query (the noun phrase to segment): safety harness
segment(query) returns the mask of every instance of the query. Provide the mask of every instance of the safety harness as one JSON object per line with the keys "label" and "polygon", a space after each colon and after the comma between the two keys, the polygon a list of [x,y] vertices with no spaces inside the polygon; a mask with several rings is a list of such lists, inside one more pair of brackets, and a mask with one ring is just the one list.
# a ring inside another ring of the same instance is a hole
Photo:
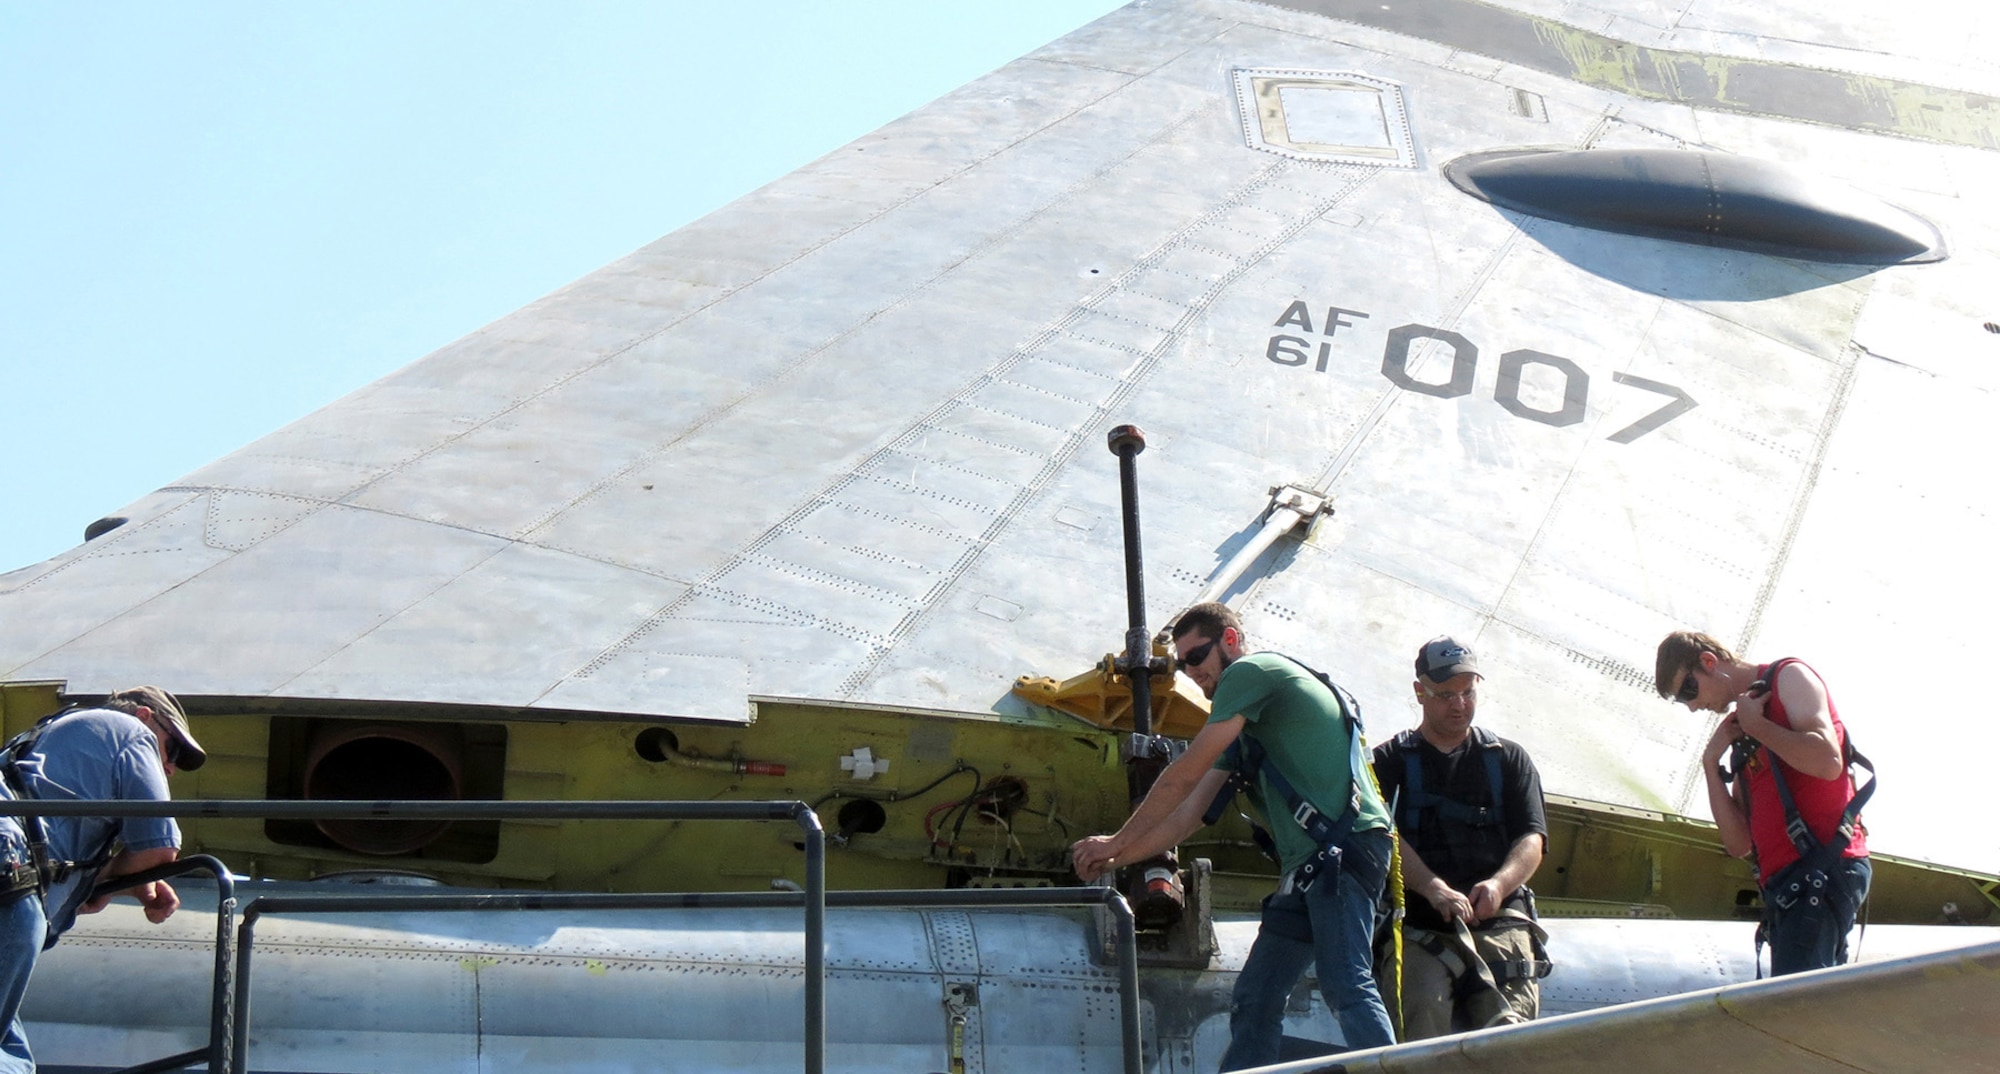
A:
{"label": "safety harness", "polygon": [[1398,733],[1397,742],[1405,761],[1405,779],[1402,791],[1398,825],[1413,841],[1419,830],[1423,809],[1436,809],[1441,819],[1468,826],[1506,828],[1501,765],[1501,742],[1485,728],[1475,727],[1470,730],[1474,746],[1481,751],[1489,790],[1489,805],[1474,807],[1425,789],[1419,747],[1422,741],[1418,729],[1410,728]]}
{"label": "safety harness", "polygon": [[[1350,776],[1348,800],[1340,814],[1332,819],[1303,797],[1275,763],[1271,763],[1255,735],[1240,734],[1223,755],[1231,773],[1204,813],[1203,824],[1214,825],[1235,797],[1261,775],[1320,850],[1296,870],[1291,879],[1295,890],[1306,891],[1322,876],[1338,870],[1341,853],[1337,843],[1346,836],[1358,816],[1360,805],[1360,779],[1374,780],[1373,767],[1366,763],[1363,727],[1358,700],[1326,674],[1290,656],[1284,656],[1326,687],[1337,701],[1350,744]],[[1390,906],[1378,909],[1378,926],[1383,919],[1399,924],[1404,912],[1401,839],[1393,837],[1385,892]],[[1272,834],[1245,813],[1255,843],[1273,862],[1281,861]],[[1399,988],[1402,962],[1402,929],[1392,926],[1392,962]],[[1386,1002],[1397,1040],[1405,1039],[1400,996],[1392,1003]]]}
{"label": "safety harness", "polygon": [[[1524,884],[1520,889],[1529,911],[1504,908],[1492,921],[1496,926],[1528,928],[1531,938],[1532,959],[1486,959],[1479,956],[1470,928],[1461,920],[1453,919],[1453,932],[1413,929],[1413,942],[1444,965],[1460,997],[1477,987],[1489,989],[1499,997],[1498,1012],[1479,1029],[1521,1020],[1507,1003],[1500,984],[1514,979],[1540,979],[1552,973],[1554,966],[1546,951],[1547,934],[1536,919],[1533,891]],[[1420,732],[1413,727],[1400,732],[1396,741],[1405,761],[1405,782],[1399,792],[1398,814],[1400,837],[1415,841],[1425,809],[1435,809],[1439,819],[1468,828],[1492,828],[1504,833],[1506,820],[1501,759],[1503,748],[1498,738],[1485,728],[1471,728],[1472,745],[1482,756],[1488,791],[1488,804],[1476,807],[1424,788]]]}
{"label": "safety harness", "polygon": [[[1452,980],[1454,1000],[1462,1002],[1481,990],[1490,997],[1483,1005],[1467,1004],[1462,1008],[1476,1023],[1469,1029],[1482,1029],[1528,1021],[1526,1017],[1515,1011],[1502,987],[1505,982],[1518,979],[1538,979],[1551,973],[1554,965],[1545,955],[1546,931],[1532,915],[1507,907],[1493,920],[1508,927],[1527,929],[1535,959],[1493,959],[1480,956],[1474,933],[1462,919],[1453,919],[1451,932],[1443,933],[1420,929],[1412,930],[1411,941],[1439,962]],[[1482,1020],[1479,1013],[1490,1011]]]}
{"label": "safety harness", "polygon": [[1499,960],[1460,956],[1453,949],[1469,954],[1475,949],[1470,929],[1462,919],[1454,919],[1454,935],[1417,928],[1415,941],[1420,947],[1444,963],[1460,990],[1468,988],[1470,979],[1465,976],[1469,969],[1477,981],[1498,992],[1500,983],[1517,979],[1538,979],[1550,975],[1554,967],[1543,949],[1547,936],[1534,913],[1505,907],[1491,920],[1499,926],[1528,928],[1534,938],[1533,947],[1537,958],[1529,960]]}
{"label": "safety harness", "polygon": [[[28,861],[7,860],[0,867],[0,903],[9,902],[32,891],[38,896],[45,896],[49,889],[79,873],[95,873],[112,860],[108,851],[96,858],[81,862],[56,859],[50,851],[45,818],[38,816],[15,816],[24,834],[28,855]],[[6,797],[16,800],[30,800],[36,797],[29,789],[19,767],[21,759],[34,749],[40,738],[52,723],[82,707],[72,706],[44,718],[0,748],[0,779]]]}
{"label": "safety harness", "polygon": [[[1223,755],[1232,773],[1204,812],[1203,823],[1213,825],[1236,796],[1260,775],[1281,800],[1291,816],[1320,850],[1297,869],[1292,879],[1296,890],[1305,891],[1331,868],[1337,869],[1340,853],[1336,844],[1344,839],[1358,815],[1360,799],[1358,780],[1367,769],[1361,758],[1362,728],[1359,701],[1325,674],[1291,657],[1286,657],[1330,690],[1337,702],[1350,742],[1350,778],[1348,799],[1339,815],[1329,816],[1303,796],[1266,753],[1254,735],[1240,734]],[[1250,819],[1254,839],[1267,856],[1278,861],[1275,843],[1268,831]]]}
{"label": "safety harness", "polygon": [[[1762,974],[1762,950],[1770,938],[1776,913],[1791,910],[1802,902],[1813,907],[1834,899],[1858,918],[1861,902],[1838,877],[1838,867],[1859,826],[1859,814],[1876,789],[1877,779],[1874,764],[1854,747],[1851,734],[1843,726],[1842,743],[1843,771],[1852,782],[1856,766],[1868,773],[1867,783],[1859,784],[1841,814],[1831,840],[1821,843],[1801,815],[1779,759],[1766,750],[1775,787],[1786,816],[1785,832],[1800,858],[1782,869],[1764,884],[1765,907],[1754,939],[1759,978]],[[1725,785],[1743,776],[1762,745],[1746,735],[1732,744],[1730,764],[1720,772]],[[1767,665],[1763,681],[1774,691],[1777,671],[1786,664],[1800,662],[1795,658],[1784,658]],[[1742,798],[1747,819],[1750,806],[1747,792]]]}

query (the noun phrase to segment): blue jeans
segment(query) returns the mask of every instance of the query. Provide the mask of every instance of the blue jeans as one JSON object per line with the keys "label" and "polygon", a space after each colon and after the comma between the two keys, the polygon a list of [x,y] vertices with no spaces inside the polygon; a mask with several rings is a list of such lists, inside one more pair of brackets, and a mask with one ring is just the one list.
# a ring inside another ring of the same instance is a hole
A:
{"label": "blue jeans", "polygon": [[[1848,955],[1846,938],[1854,924],[1859,904],[1865,899],[1872,877],[1872,868],[1867,858],[1843,859],[1827,876],[1828,888],[1816,898],[1810,896],[1800,899],[1788,909],[1772,909],[1768,939],[1771,946],[1770,970],[1772,977],[1845,964]],[[1790,879],[1793,871],[1789,867],[1774,878],[1771,888]],[[1772,901],[1772,891],[1765,891],[1767,905]]]}
{"label": "blue jeans", "polygon": [[0,1023],[4,1023],[4,1036],[0,1036],[0,1074],[30,1074],[35,1069],[19,1013],[28,982],[44,943],[45,921],[41,899],[32,891],[10,898],[0,909]]}
{"label": "blue jeans", "polygon": [[1339,1024],[1345,1046],[1350,1050],[1393,1044],[1393,1031],[1373,976],[1371,947],[1376,908],[1386,880],[1392,843],[1387,830],[1350,833],[1340,845],[1342,856],[1338,870],[1322,875],[1308,892],[1282,891],[1265,898],[1260,929],[1232,992],[1230,1043],[1219,1068],[1224,1072],[1279,1062],[1283,1015],[1287,998],[1308,964],[1316,964],[1321,994]]}

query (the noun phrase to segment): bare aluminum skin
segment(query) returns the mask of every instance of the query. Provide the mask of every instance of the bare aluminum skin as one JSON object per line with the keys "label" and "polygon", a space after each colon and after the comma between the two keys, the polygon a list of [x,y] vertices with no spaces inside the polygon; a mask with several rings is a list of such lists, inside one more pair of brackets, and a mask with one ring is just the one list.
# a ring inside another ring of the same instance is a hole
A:
{"label": "bare aluminum skin", "polygon": [[[1709,724],[1652,696],[1651,652],[1668,629],[1701,627],[1762,658],[1800,654],[1824,672],[1843,715],[1890,782],[1868,815],[1877,850],[1944,863],[2000,861],[1979,751],[1957,747],[1987,721],[1966,695],[1989,651],[1999,485],[1980,476],[2000,446],[1994,153],[1990,19],[1963,26],[1949,12],[1799,4],[1746,12],[1712,3],[1478,6],[1553,43],[1568,69],[1361,19],[1229,0],[1160,0],[1125,8],[119,511],[131,521],[51,560],[0,577],[0,676],[65,680],[79,693],[159,680],[186,696],[347,698],[745,720],[759,695],[1010,713],[1014,678],[1087,668],[1121,636],[1116,499],[1103,431],[1123,422],[1146,428],[1147,586],[1163,621],[1254,533],[1270,486],[1290,483],[1329,494],[1337,514],[1252,572],[1235,594],[1255,643],[1297,653],[1354,688],[1382,729],[1409,722],[1409,653],[1442,631],[1474,644],[1487,671],[1480,717],[1534,752],[1551,793],[1686,815],[1706,814],[1695,758]],[[1869,191],[1937,226],[1952,252],[1943,262],[1885,268],[1803,262],[1580,229],[1497,209],[1453,190],[1438,167],[1467,153],[1523,147],[1681,148],[1767,159]],[[1933,130],[1896,108],[1851,130],[1784,95],[1678,96],[1590,59],[1602,40],[1827,73],[1892,100],[1957,101]],[[1298,120],[1358,151],[1408,140],[1414,166],[1283,154],[1248,140],[1237,71],[1289,72]],[[1382,128],[1357,121],[1358,86],[1373,85]]]}
{"label": "bare aluminum skin", "polygon": [[[799,1071],[802,974],[797,911],[708,910],[647,912],[346,915],[267,918],[259,927],[248,1069],[286,1071],[418,1070],[488,1074],[543,1071]],[[1563,968],[1544,982],[1543,1019],[1526,1028],[1415,1043],[1349,1070],[1596,1070],[1613,1053],[1621,1070],[1667,1073],[1728,1062],[1734,1069],[1945,1072],[1974,1068],[1985,1053],[1982,1034],[1926,1032],[1943,1025],[1973,1024],[1995,999],[2000,944],[1956,948],[1954,937],[1989,932],[1891,925],[1868,930],[1859,967],[1756,984],[1741,924],[1682,921],[1550,920]],[[975,1073],[1041,1069],[1116,1072],[1120,1065],[1116,971],[1086,956],[1097,935],[1086,913],[845,910],[828,915],[828,1071],[849,1072],[942,1070],[948,989],[971,984],[977,1000],[966,1008],[965,1070]],[[214,889],[193,886],[188,907],[164,926],[149,925],[131,904],[116,905],[47,952],[24,1010],[38,1055],[61,1056],[66,1068],[118,1068],[205,1044],[207,980]],[[1256,928],[1254,920],[1217,922],[1224,953],[1209,971],[1147,970],[1140,990],[1149,1071],[1212,1072],[1228,1042],[1229,989]],[[1314,991],[1301,991],[1286,1013],[1287,1036],[1338,1042],[1339,1029]]]}
{"label": "bare aluminum skin", "polygon": [[[1692,761],[1705,726],[1650,697],[1650,648],[1669,628],[1703,627],[1755,654],[1802,654],[1817,665],[1884,772],[1919,773],[1870,811],[1881,847],[1928,860],[1994,861],[2000,833],[1928,820],[1965,813],[1974,762],[1882,721],[1892,711],[1951,721],[1962,706],[1951,676],[1913,670],[1976,666],[1994,576],[1976,566],[1994,534],[1994,486],[1960,472],[1994,448],[1993,215],[1994,152],[1637,99],[1372,27],[1259,5],[1193,1],[1126,8],[122,510],[131,522],[54,559],[0,578],[0,673],[96,690],[158,679],[189,695],[396,699],[744,720],[756,694],[1003,712],[1016,675],[1080,670],[1117,639],[1117,531],[1102,430],[1129,421],[1148,429],[1149,590],[1162,610],[1195,593],[1254,519],[1269,485],[1295,481],[1331,494],[1338,515],[1241,594],[1255,640],[1329,665],[1394,725],[1410,646],[1443,630],[1471,639],[1493,669],[1481,716],[1534,750],[1557,793],[1690,815],[1705,811]],[[1606,234],[1501,212],[1452,191],[1437,166],[1464,153],[1523,145],[1682,147],[1762,157],[1878,191],[1947,231],[1956,256],[1925,267],[1826,266]],[[1247,144],[1233,70],[1347,71],[1399,87],[1420,168],[1300,159]],[[1469,392],[1442,400],[1384,377],[1385,338],[1423,325],[1405,359],[1412,380],[1449,384],[1448,333],[1477,350]],[[1668,401],[1618,376],[1674,386],[1700,405],[1629,444],[1605,439]],[[1495,399],[1502,358],[1521,349],[1567,359],[1575,373],[1531,362],[1511,410]],[[1516,411],[1551,412],[1588,377],[1579,422],[1559,427]],[[1269,358],[1280,335],[1301,339],[1304,365]],[[1613,21],[1630,33],[1656,14],[1643,5]],[[1311,325],[1278,324],[1296,301]]]}
{"label": "bare aluminum skin", "polygon": [[[1007,713],[1016,676],[1081,671],[1121,637],[1118,510],[1105,429],[1146,428],[1147,585],[1163,620],[1255,536],[1272,485],[1323,491],[1337,513],[1256,564],[1232,594],[1255,640],[1327,668],[1362,697],[1380,730],[1409,723],[1409,658],[1423,639],[1449,632],[1480,650],[1483,723],[1529,747],[1551,793],[1699,817],[1707,812],[1694,762],[1709,724],[1652,696],[1651,651],[1668,629],[1701,627],[1758,656],[1810,659],[1889,783],[1868,813],[1877,850],[1974,866],[2000,860],[1979,749],[1988,709],[1971,696],[1990,653],[2000,486],[1982,475],[2000,447],[2000,292],[1993,16],[1918,5],[1661,3],[1404,5],[1141,0],[117,512],[129,521],[50,561],[0,576],[0,677],[64,679],[78,693],[159,680],[186,697],[360,699],[745,720],[760,695]],[[274,947],[256,1045],[277,1069],[791,1069],[796,935],[781,921],[530,921],[305,926]],[[1819,1033],[1844,1032],[1841,1069],[1960,1070],[1997,975],[1990,945],[1932,962],[1889,963],[1417,1049],[1427,1069],[1682,1069],[1730,1060],[1742,1069],[1814,1069]],[[1889,268],[1797,261],[1589,230],[1501,210],[1452,189],[1439,167],[1463,155],[1521,148],[1692,149],[1769,160],[1869,192],[1938,227],[1950,258]],[[936,1063],[940,986],[959,972],[984,982],[975,1069],[1113,1069],[1111,1011],[1071,918],[881,913],[835,929],[836,1064],[870,1070]],[[108,1064],[185,1048],[200,919],[152,930],[120,907],[54,949],[27,1011],[48,1053]],[[1743,925],[1557,922],[1569,965],[1548,983],[1552,1013],[1744,981]],[[1215,972],[1148,976],[1159,1070],[1211,1069],[1249,924],[1235,922]],[[1300,1005],[1295,1033],[1335,1036],[1317,1000]],[[1870,957],[1937,947],[1939,930],[1900,946],[1872,931]],[[1877,111],[1812,111],[1830,85]],[[1243,110],[1276,101],[1275,126]]]}

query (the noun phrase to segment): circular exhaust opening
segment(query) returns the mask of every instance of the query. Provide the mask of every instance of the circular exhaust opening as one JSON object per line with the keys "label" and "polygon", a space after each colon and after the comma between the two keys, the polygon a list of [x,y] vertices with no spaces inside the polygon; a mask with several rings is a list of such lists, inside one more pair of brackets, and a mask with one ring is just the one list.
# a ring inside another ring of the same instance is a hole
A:
{"label": "circular exhaust opening", "polygon": [[837,833],[844,839],[856,834],[871,834],[882,831],[886,821],[886,811],[878,802],[866,799],[855,799],[842,806],[836,818]]}
{"label": "circular exhaust opening", "polygon": [[658,727],[652,727],[641,731],[634,739],[634,749],[642,759],[655,763],[662,763],[667,761],[669,757],[679,751],[678,738],[669,729]]}
{"label": "circular exhaust opening", "polygon": [[[462,797],[458,748],[437,731],[373,725],[325,735],[312,749],[305,776],[305,797],[309,800],[458,800]],[[409,853],[430,844],[452,826],[449,820],[399,818],[378,820],[332,819],[317,821],[319,830],[341,847],[364,854],[387,855]]]}

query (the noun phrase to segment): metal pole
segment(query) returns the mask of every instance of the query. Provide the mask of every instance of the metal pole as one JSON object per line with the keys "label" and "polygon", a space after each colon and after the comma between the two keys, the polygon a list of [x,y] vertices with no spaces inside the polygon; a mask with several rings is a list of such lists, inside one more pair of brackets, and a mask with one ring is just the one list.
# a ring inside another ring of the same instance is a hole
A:
{"label": "metal pole", "polygon": [[[685,908],[689,909],[805,907],[809,931],[821,937],[807,944],[807,993],[814,993],[813,981],[824,981],[823,921],[825,908],[932,908],[1073,907],[1103,904],[1114,917],[1120,998],[1120,1043],[1124,1074],[1143,1074],[1142,1025],[1134,915],[1127,901],[1115,891],[1099,888],[908,890],[828,892],[810,882],[802,892],[692,893],[543,893],[423,894],[359,896],[340,894],[264,895],[251,900],[242,913],[235,946],[238,968],[235,981],[237,1018],[232,1074],[243,1074],[247,1065],[248,1018],[254,929],[263,915],[294,913],[329,913],[535,911]],[[808,1011],[818,1008],[822,1014],[816,1027],[808,1014],[807,1061],[811,1074],[824,1074],[824,999],[821,991],[817,1000],[808,999]],[[809,849],[817,841],[822,849],[819,865],[808,849],[808,876],[823,875],[824,830],[801,815]]]}
{"label": "metal pole", "polygon": [[[1120,425],[1108,434],[1109,449],[1119,457],[1128,613],[1125,653],[1114,664],[1125,673],[1131,695],[1133,730],[1126,747],[1129,802],[1136,808],[1142,802],[1167,764],[1171,751],[1166,741],[1152,733],[1151,678],[1153,663],[1150,632],[1146,620],[1135,456],[1145,449],[1144,433],[1134,425]],[[1185,905],[1179,890],[1177,860],[1171,851],[1125,868],[1124,883],[1139,916],[1151,927],[1163,927],[1178,919]]]}
{"label": "metal pole", "polygon": [[1333,513],[1328,496],[1293,486],[1274,487],[1264,523],[1257,534],[1239,550],[1193,599],[1190,605],[1219,600],[1244,575],[1255,560],[1267,552],[1280,538],[1296,529],[1309,528],[1320,515]]}
{"label": "metal pole", "polygon": [[805,833],[806,864],[804,941],[805,1001],[805,1074],[824,1074],[826,1059],[826,975],[825,920],[827,900],[825,881],[825,831],[816,814],[801,802],[794,816]]}
{"label": "metal pole", "polygon": [[261,913],[260,903],[265,900],[259,898],[251,901],[242,914],[236,941],[236,968],[234,1013],[236,1022],[232,1033],[231,1060],[231,1074],[245,1074],[247,1063],[248,1037],[250,1018],[251,959],[255,924]]}
{"label": "metal pole", "polygon": [[563,801],[424,800],[420,801],[320,800],[37,800],[0,798],[0,816],[49,816],[287,819],[573,819],[778,821],[793,819],[797,801],[647,801],[625,800]]}
{"label": "metal pole", "polygon": [[150,1062],[119,1070],[114,1074],[164,1074],[169,1071],[182,1071],[193,1065],[210,1051],[207,1047],[161,1058]]}
{"label": "metal pole", "polygon": [[1105,902],[1117,921],[1117,953],[1121,991],[1124,1001],[1121,1005],[1122,1050],[1126,1074],[1143,1074],[1135,916],[1129,902],[1113,892]]}
{"label": "metal pole", "polygon": [[211,1038],[208,1068],[211,1074],[227,1074],[231,1061],[231,1045],[234,1027],[234,953],[230,945],[238,906],[232,877],[218,859],[202,855],[215,865],[218,904],[214,969],[211,1004]]}
{"label": "metal pole", "polygon": [[[1122,663],[1130,686],[1133,711],[1133,730],[1136,735],[1147,736],[1152,733],[1150,685],[1151,659],[1150,633],[1146,623],[1136,468],[1136,456],[1146,448],[1144,434],[1136,425],[1122,425],[1111,430],[1108,439],[1109,448],[1119,459],[1128,617],[1125,654]],[[1144,794],[1143,789],[1134,788],[1135,801]]]}

